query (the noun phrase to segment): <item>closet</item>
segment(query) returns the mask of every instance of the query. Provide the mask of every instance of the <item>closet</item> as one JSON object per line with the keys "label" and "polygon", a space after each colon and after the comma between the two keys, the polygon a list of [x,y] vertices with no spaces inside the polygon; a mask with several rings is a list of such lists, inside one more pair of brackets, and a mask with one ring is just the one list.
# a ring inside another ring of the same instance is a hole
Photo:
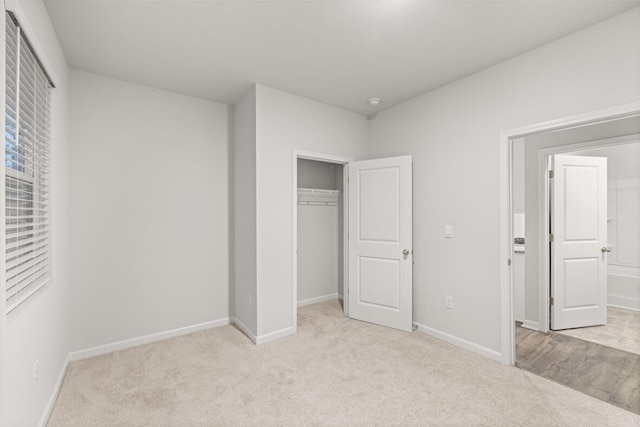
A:
{"label": "closet", "polygon": [[344,244],[343,165],[304,159],[297,159],[297,302],[299,307],[333,299],[342,299],[343,291],[343,250]]}

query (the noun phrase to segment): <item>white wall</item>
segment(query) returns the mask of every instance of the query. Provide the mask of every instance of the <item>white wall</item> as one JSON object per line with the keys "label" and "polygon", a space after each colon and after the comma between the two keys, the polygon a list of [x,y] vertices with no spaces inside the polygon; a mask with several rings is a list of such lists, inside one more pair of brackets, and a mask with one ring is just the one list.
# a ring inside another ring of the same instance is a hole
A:
{"label": "white wall", "polygon": [[609,179],[608,195],[609,199],[609,215],[610,220],[608,235],[612,250],[608,268],[608,303],[614,305],[640,311],[640,162],[638,162],[637,172],[639,177],[631,179]]}
{"label": "white wall", "polygon": [[570,154],[586,156],[607,157],[608,169],[608,180],[615,180],[636,179],[640,178],[640,134],[637,141],[619,145],[579,151],[570,153]]}
{"label": "white wall", "polygon": [[338,206],[326,206],[301,205],[297,206],[298,224],[297,281],[297,302],[333,295],[337,297],[338,291],[339,270],[338,261],[339,245],[342,241],[338,235]]}
{"label": "white wall", "polygon": [[[500,358],[500,286],[499,267],[504,260],[499,259],[499,133],[505,130],[640,100],[640,8],[568,36],[382,112],[370,124],[372,158],[412,153],[414,162],[414,319],[434,334],[495,358]],[[446,242],[443,231],[444,223],[453,225],[455,238]],[[455,308],[450,310],[444,308],[445,295],[454,296]]]}
{"label": "white wall", "polygon": [[513,142],[512,161],[512,202],[514,214],[525,214],[525,141],[523,137]]}
{"label": "white wall", "polygon": [[73,262],[72,281],[72,348],[76,350],[229,317],[228,202],[228,114],[226,105],[132,84],[80,71],[71,70],[71,217],[72,223],[71,250]]}
{"label": "white wall", "polygon": [[336,165],[334,164],[323,162],[304,159],[298,159],[297,162],[298,167],[297,171],[298,187],[301,188],[310,188],[336,190],[337,186]]}
{"label": "white wall", "polygon": [[336,167],[335,171],[336,175],[336,188],[343,193],[338,199],[338,230],[337,232],[340,240],[338,246],[338,251],[337,255],[338,261],[338,295],[341,300],[344,296],[344,268],[345,244],[344,240],[345,232],[344,216],[345,210],[345,199],[344,195],[345,191],[344,184],[344,166],[340,167]]}
{"label": "white wall", "polygon": [[234,272],[231,283],[234,295],[234,311],[235,321],[241,325],[250,335],[257,336],[256,272],[256,95],[255,86],[235,104],[233,115],[234,142],[232,151],[233,179],[233,232],[232,271]]}
{"label": "white wall", "polygon": [[[518,230],[520,226],[516,220],[517,219],[525,218],[525,161],[524,138],[513,142],[512,157],[512,206],[514,217],[514,237],[524,237],[523,230]],[[525,253],[522,253],[522,249],[526,249],[526,245],[519,245],[512,255],[513,287],[514,319],[521,322],[525,322]]]}
{"label": "white wall", "polygon": [[[57,76],[56,87],[52,92],[51,118],[52,172],[51,186],[52,246],[52,282],[5,317],[4,286],[0,292],[0,426],[32,426],[38,423],[51,397],[69,351],[70,341],[70,306],[69,299],[70,287],[69,270],[70,266],[69,249],[69,209],[68,108],[69,98],[68,69],[44,5],[41,1],[21,1],[19,3],[29,28],[28,37],[42,47],[43,51],[38,53],[51,65],[50,69]],[[4,75],[5,23],[3,15],[1,26],[0,55]],[[35,360],[39,360],[39,381],[34,383],[33,370]],[[4,83],[1,90],[4,97]]]}
{"label": "white wall", "polygon": [[257,95],[257,258],[258,330],[260,336],[276,333],[287,333],[293,325],[293,277],[293,226],[292,212],[293,166],[293,150],[295,149],[360,159],[367,157],[367,120],[364,116],[264,86],[257,85]]}

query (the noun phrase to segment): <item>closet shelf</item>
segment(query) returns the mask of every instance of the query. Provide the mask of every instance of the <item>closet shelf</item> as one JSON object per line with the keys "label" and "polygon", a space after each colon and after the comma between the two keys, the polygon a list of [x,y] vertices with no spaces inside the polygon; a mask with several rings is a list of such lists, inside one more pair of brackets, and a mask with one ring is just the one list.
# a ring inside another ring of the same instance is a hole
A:
{"label": "closet shelf", "polygon": [[298,188],[297,193],[297,205],[322,206],[336,206],[338,202],[338,198],[341,196],[341,192],[337,190],[315,189],[305,188]]}

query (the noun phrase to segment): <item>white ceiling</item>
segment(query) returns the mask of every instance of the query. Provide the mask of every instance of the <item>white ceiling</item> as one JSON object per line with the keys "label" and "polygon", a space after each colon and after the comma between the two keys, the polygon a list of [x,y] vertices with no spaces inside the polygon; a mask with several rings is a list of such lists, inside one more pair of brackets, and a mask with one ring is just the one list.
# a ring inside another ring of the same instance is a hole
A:
{"label": "white ceiling", "polygon": [[46,5],[70,67],[232,105],[255,82],[367,115],[376,112],[366,101],[372,97],[382,97],[381,110],[640,5],[640,1],[406,1],[399,0],[349,1],[137,1],[45,0]]}

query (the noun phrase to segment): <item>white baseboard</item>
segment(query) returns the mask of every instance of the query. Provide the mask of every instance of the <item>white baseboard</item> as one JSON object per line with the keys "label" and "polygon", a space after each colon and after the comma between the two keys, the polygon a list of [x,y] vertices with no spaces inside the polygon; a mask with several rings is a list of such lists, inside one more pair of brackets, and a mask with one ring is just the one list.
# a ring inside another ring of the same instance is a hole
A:
{"label": "white baseboard", "polygon": [[471,351],[493,360],[504,363],[502,353],[465,340],[427,326],[414,322],[418,329],[417,330],[461,348]]}
{"label": "white baseboard", "polygon": [[234,317],[232,321],[254,344],[259,345],[296,333],[293,327],[289,327],[266,334],[258,336],[255,334],[244,324],[241,321]]}
{"label": "white baseboard", "polygon": [[229,317],[217,320],[206,322],[162,332],[147,335],[115,342],[86,349],[72,352],[69,355],[70,361],[79,360],[133,347],[145,344],[163,340],[204,330],[216,327],[228,325],[230,321]]}
{"label": "white baseboard", "polygon": [[286,336],[294,334],[295,332],[293,327],[289,327],[266,334],[257,337],[255,343],[258,345],[264,344],[268,342],[273,341]]}
{"label": "white baseboard", "polygon": [[66,359],[58,376],[57,380],[55,384],[48,402],[40,419],[38,423],[38,427],[45,427],[51,414],[58,396],[67,371],[68,367],[70,363],[70,354],[68,354]]}
{"label": "white baseboard", "polygon": [[533,330],[539,331],[540,329],[540,324],[539,322],[535,322],[528,320],[524,320],[522,326],[522,327]]}
{"label": "white baseboard", "polygon": [[610,265],[609,267],[607,304],[610,305],[633,310],[640,310],[640,269],[636,267]]}
{"label": "white baseboard", "polygon": [[633,298],[623,296],[615,295],[608,295],[607,300],[607,304],[613,306],[633,310],[640,311],[640,300]]}
{"label": "white baseboard", "polygon": [[304,300],[298,301],[296,306],[300,307],[319,303],[332,300],[339,299],[340,299],[340,295],[336,293],[332,293],[327,295],[311,298]]}
{"label": "white baseboard", "polygon": [[255,334],[243,323],[238,319],[234,316],[231,320],[231,323],[235,324],[254,344],[257,344],[257,338]]}

